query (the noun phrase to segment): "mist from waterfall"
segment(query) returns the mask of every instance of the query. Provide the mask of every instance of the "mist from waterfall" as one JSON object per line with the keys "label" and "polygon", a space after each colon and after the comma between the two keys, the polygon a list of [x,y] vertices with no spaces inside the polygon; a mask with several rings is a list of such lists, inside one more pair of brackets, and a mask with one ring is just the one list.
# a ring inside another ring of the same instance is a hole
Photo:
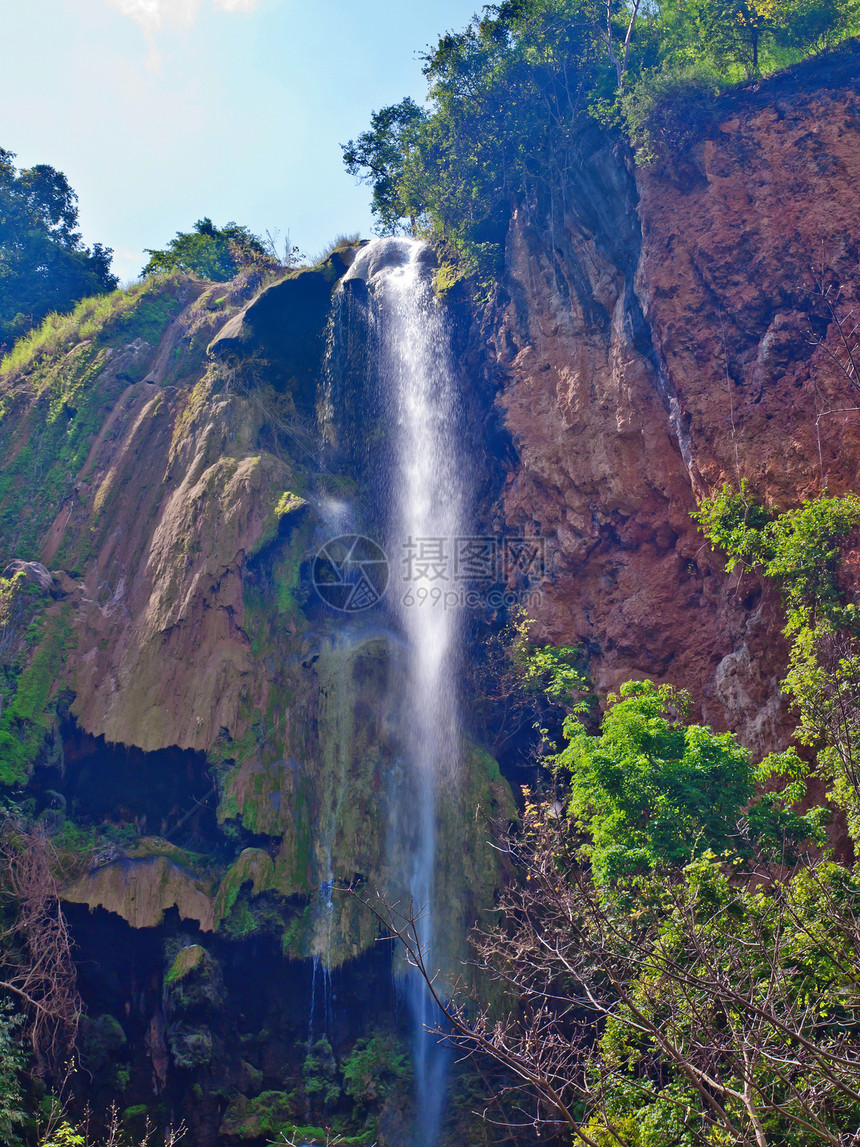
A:
{"label": "mist from waterfall", "polygon": [[[429,250],[419,242],[401,238],[376,239],[359,253],[346,279],[367,283],[368,341],[380,424],[379,447],[387,455],[373,467],[380,477],[384,541],[392,572],[387,601],[405,639],[399,705],[402,721],[403,775],[392,793],[388,853],[402,862],[401,889],[421,915],[417,930],[429,969],[445,967],[439,935],[435,873],[438,862],[437,816],[440,795],[456,790],[459,758],[458,669],[462,612],[450,603],[455,540],[469,533],[471,505],[469,466],[462,454],[461,407],[445,314],[432,289]],[[403,980],[414,1022],[417,1113],[415,1147],[431,1147],[438,1137],[443,1112],[448,1053],[428,1031],[439,1019],[423,980],[411,969]]]}

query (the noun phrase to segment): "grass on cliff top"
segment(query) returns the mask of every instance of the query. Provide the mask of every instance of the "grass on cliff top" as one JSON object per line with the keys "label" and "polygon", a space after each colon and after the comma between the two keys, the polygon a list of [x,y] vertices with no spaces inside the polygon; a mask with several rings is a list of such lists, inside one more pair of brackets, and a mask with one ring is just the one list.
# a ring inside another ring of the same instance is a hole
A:
{"label": "grass on cliff top", "polygon": [[130,341],[139,337],[155,345],[160,339],[167,321],[182,307],[179,297],[187,278],[178,273],[153,276],[128,288],[84,299],[68,314],[48,314],[41,326],[16,342],[10,351],[0,362],[0,382],[30,369],[45,358],[57,358],[85,340],[98,340],[107,345],[126,339]]}
{"label": "grass on cliff top", "polygon": [[[41,327],[16,344],[0,365],[0,455],[6,460],[0,475],[0,557],[7,561],[14,556],[38,560],[44,535],[77,483],[95,437],[116,398],[129,383],[144,377],[168,324],[185,303],[189,281],[182,275],[160,277],[122,291],[82,301],[69,315],[49,315]],[[141,338],[154,350],[131,363],[103,376],[113,349]],[[24,376],[27,382],[22,386],[14,384]]]}

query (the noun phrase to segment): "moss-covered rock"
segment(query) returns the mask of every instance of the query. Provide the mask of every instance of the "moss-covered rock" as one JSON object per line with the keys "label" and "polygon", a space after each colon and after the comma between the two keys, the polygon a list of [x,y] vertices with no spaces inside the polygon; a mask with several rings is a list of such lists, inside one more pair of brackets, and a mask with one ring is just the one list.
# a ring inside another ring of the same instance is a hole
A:
{"label": "moss-covered rock", "polygon": [[217,960],[200,944],[186,944],[175,951],[164,979],[165,1011],[169,1017],[186,1016],[190,1014],[218,1010],[224,1002],[224,992],[223,977]]}
{"label": "moss-covered rock", "polygon": [[86,1017],[82,1023],[81,1038],[81,1058],[83,1066],[90,1072],[95,1073],[102,1071],[107,1065],[112,1063],[127,1044],[126,1034],[122,1026],[116,1018],[110,1015],[102,1015],[94,1017]]}
{"label": "moss-covered rock", "polygon": [[101,907],[120,916],[135,928],[150,928],[159,925],[168,909],[175,907],[181,918],[196,922],[203,931],[212,931],[214,924],[211,882],[199,879],[165,856],[142,860],[120,859],[89,872],[63,888],[62,895],[67,902],[85,904],[92,908]]}
{"label": "moss-covered rock", "polygon": [[[220,1131],[227,1138],[242,1140],[275,1139],[280,1137],[282,1132],[292,1132],[295,1128],[296,1112],[294,1102],[287,1093],[276,1091],[265,1091],[253,1099],[242,1096],[236,1097],[229,1105],[222,1121]],[[325,1132],[317,1128],[309,1130],[325,1144]]]}
{"label": "moss-covered rock", "polygon": [[167,1033],[167,1040],[173,1062],[180,1070],[191,1070],[211,1064],[216,1057],[216,1042],[211,1031],[203,1025],[190,1026],[182,1023],[169,1026]]}

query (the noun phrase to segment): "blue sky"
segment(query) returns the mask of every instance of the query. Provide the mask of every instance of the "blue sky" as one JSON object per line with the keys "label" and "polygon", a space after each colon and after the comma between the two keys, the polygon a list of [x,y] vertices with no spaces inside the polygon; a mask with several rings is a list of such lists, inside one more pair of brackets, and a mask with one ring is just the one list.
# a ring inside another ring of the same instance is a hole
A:
{"label": "blue sky", "polygon": [[446,30],[463,28],[478,6],[474,0],[443,0],[421,5],[384,0],[187,0],[0,0],[0,145],[16,153],[19,167],[44,162],[64,171],[79,196],[81,226],[86,242],[100,241],[115,249],[114,269],[125,281],[140,272],[144,247],[159,247],[206,214],[219,225],[233,219],[259,233],[278,230],[311,256],[337,233],[370,232],[369,193],[344,172],[339,145],[366,128],[371,111],[410,94],[420,101],[426,92],[417,54]]}

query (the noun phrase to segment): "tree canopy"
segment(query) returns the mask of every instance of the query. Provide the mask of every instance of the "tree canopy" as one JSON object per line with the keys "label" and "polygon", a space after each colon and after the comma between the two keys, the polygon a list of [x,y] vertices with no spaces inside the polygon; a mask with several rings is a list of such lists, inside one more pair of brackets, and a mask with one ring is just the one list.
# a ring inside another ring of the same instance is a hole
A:
{"label": "tree canopy", "polygon": [[115,289],[118,279],[110,270],[112,249],[97,243],[90,249],[83,242],[78,229],[77,197],[64,174],[45,164],[19,170],[14,165],[15,154],[0,147],[0,349],[39,323],[49,312],[69,310],[81,298]]}
{"label": "tree canopy", "polygon": [[[663,134],[671,123],[669,151],[680,133],[682,145],[701,107],[721,85],[757,76],[829,46],[858,28],[859,0],[690,0],[684,4],[611,0],[505,0],[485,7],[462,32],[447,32],[423,56],[428,92],[426,109],[408,99],[373,112],[369,130],[342,146],[347,170],[372,187],[372,206],[381,234],[407,229],[431,233],[455,253],[467,269],[491,272],[513,202],[527,207],[538,202],[562,208],[582,152],[583,129],[598,123],[611,130],[628,129],[639,146],[648,142],[650,121],[655,114]],[[668,117],[652,108],[669,100],[675,110]]]}
{"label": "tree canopy", "polygon": [[232,221],[219,229],[208,216],[196,222],[191,232],[179,232],[162,250],[144,249],[150,257],[142,272],[143,276],[177,270],[215,281],[227,281],[236,275],[243,266],[271,261],[261,239],[247,228]]}

